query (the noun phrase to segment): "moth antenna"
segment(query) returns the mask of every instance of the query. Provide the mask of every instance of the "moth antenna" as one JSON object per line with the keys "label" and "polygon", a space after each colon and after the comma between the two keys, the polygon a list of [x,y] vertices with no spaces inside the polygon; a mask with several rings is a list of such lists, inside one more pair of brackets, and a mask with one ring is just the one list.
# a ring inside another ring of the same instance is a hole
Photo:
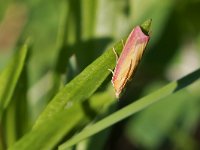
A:
{"label": "moth antenna", "polygon": [[112,49],[116,57],[116,63],[118,61],[119,57],[116,51],[115,50],[114,46],[113,49]]}

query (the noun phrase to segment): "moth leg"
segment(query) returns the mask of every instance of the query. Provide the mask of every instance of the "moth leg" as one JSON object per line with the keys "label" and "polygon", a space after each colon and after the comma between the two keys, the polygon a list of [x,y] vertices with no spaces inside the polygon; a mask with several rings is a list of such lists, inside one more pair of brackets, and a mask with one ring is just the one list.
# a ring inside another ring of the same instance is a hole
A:
{"label": "moth leg", "polygon": [[113,49],[112,49],[116,57],[116,62],[117,62],[119,57],[117,53],[114,48],[113,46]]}
{"label": "moth leg", "polygon": [[[108,71],[110,71],[114,77],[114,71],[112,69],[108,69]],[[111,82],[114,88],[114,84],[112,79]],[[113,80],[113,77],[112,78]]]}
{"label": "moth leg", "polygon": [[[113,46],[113,49],[112,49],[116,57],[116,63],[118,60],[118,55]],[[108,69],[112,74],[113,75],[114,75],[114,71],[112,69]]]}
{"label": "moth leg", "polygon": [[114,71],[112,69],[108,69],[108,71],[110,71],[114,76]]}

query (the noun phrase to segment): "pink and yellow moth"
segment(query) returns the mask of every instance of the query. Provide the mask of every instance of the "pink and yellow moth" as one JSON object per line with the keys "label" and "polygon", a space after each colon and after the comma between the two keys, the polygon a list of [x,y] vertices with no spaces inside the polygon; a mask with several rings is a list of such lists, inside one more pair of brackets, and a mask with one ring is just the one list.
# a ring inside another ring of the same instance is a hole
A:
{"label": "pink and yellow moth", "polygon": [[115,90],[115,94],[117,98],[118,98],[125,87],[127,83],[132,77],[133,76],[138,65],[144,52],[144,51],[149,40],[149,35],[144,33],[141,28],[140,26],[136,26],[132,31],[128,37],[122,51],[120,56],[118,60],[117,59],[117,63],[113,73],[112,81],[111,81]]}

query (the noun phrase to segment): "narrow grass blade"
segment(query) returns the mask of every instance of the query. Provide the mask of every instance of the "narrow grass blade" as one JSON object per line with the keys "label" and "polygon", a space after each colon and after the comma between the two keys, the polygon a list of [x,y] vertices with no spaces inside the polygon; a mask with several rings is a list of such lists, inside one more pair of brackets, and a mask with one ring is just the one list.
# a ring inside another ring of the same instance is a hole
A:
{"label": "narrow grass blade", "polygon": [[15,88],[18,80],[23,69],[25,61],[27,54],[27,45],[25,44],[21,49],[20,51],[16,53],[16,54],[10,63],[3,71],[0,76],[0,119],[2,116],[2,114],[5,109],[8,105],[9,103]]}
{"label": "narrow grass blade", "polygon": [[116,123],[126,118],[143,109],[158,101],[167,96],[179,91],[180,90],[188,86],[198,79],[200,78],[200,69],[199,69],[187,75],[179,80],[172,82],[162,88],[151,94],[142,98],[135,102],[127,106],[96,123],[85,129],[81,132],[75,136],[59,147],[60,150],[66,149],[74,145],[80,141],[93,135],[99,132]]}

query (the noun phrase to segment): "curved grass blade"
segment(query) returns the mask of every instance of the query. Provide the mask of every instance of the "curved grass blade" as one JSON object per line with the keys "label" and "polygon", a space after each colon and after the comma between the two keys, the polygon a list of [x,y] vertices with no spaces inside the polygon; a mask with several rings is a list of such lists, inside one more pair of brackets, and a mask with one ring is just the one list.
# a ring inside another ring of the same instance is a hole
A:
{"label": "curved grass blade", "polygon": [[[24,65],[23,69],[17,82],[16,86],[9,104],[5,110],[3,114],[2,121],[2,129],[4,130],[3,133],[5,138],[6,147],[8,147],[12,145],[28,131],[29,127],[29,116],[28,103],[26,95],[27,95],[28,84],[27,69],[27,65]],[[27,63],[27,58],[26,61]]]}
{"label": "curved grass blade", "polygon": [[66,149],[74,145],[80,141],[93,135],[99,132],[116,123],[132,115],[141,110],[162,99],[167,96],[175,93],[184,88],[188,86],[200,78],[200,69],[197,70],[187,75],[179,80],[172,82],[162,88],[151,94],[146,96],[131,104],[114,113],[85,129],[81,132],[75,136],[59,147],[60,150]]}
{"label": "curved grass blade", "polygon": [[27,44],[25,44],[16,54],[10,63],[3,71],[0,76],[0,119],[1,121],[2,114],[5,109],[8,105],[9,103],[15,88],[18,80],[23,69],[25,61],[27,54]]}

